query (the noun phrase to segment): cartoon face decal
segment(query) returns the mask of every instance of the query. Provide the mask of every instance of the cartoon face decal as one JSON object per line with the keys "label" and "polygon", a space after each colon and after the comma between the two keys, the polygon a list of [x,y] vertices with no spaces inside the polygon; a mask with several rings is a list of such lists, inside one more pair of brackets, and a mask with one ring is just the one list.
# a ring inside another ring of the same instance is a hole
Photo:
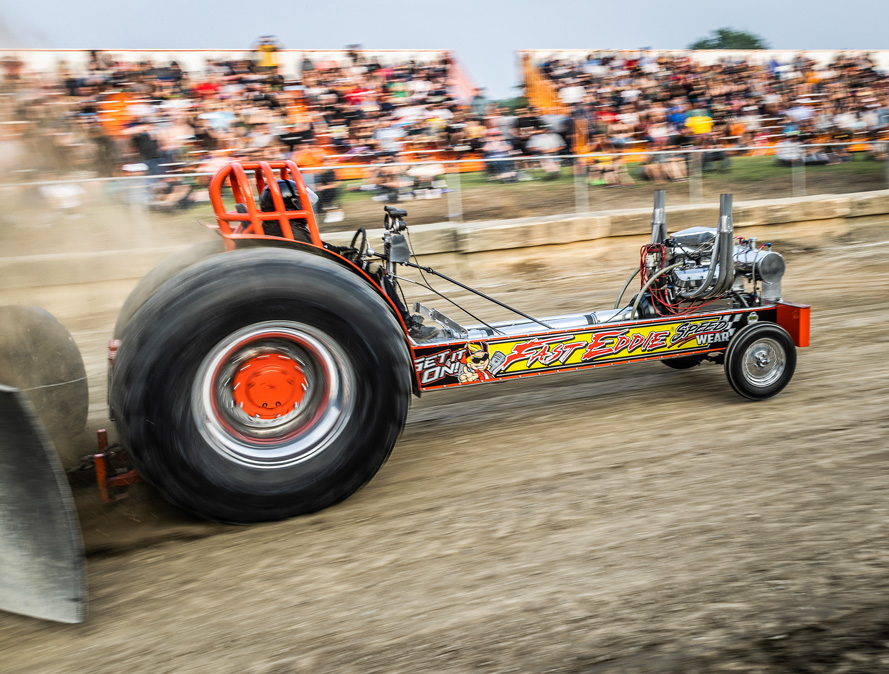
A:
{"label": "cartoon face decal", "polygon": [[466,351],[467,351],[459,377],[460,383],[469,383],[483,381],[490,381],[495,377],[489,372],[490,358],[486,345],[479,343],[468,343]]}

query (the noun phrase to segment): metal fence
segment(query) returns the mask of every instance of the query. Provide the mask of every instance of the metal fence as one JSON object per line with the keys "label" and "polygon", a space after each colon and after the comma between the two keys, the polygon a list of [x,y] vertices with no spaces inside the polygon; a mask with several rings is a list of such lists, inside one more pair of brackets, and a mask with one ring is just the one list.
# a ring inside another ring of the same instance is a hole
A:
{"label": "metal fence", "polygon": [[[709,203],[722,192],[734,192],[736,200],[743,200],[889,189],[889,141],[876,141],[862,149],[861,143],[806,144],[781,147],[717,147],[662,151],[635,151],[573,155],[507,156],[482,159],[389,162],[386,166],[398,168],[405,178],[398,190],[385,190],[373,183],[372,176],[382,164],[334,164],[302,170],[309,184],[316,183],[320,173],[341,168],[366,174],[365,180],[342,181],[334,209],[319,215],[329,230],[369,225],[381,210],[379,202],[409,202],[412,223],[499,219],[648,206],[653,187],[667,187],[669,205]],[[0,184],[8,200],[26,210],[42,200],[57,210],[72,214],[112,205],[139,226],[173,218],[212,216],[203,186],[211,175],[203,172],[107,178],[79,178]],[[159,181],[181,180],[200,183],[192,193],[195,198],[180,210],[159,208],[151,201]],[[483,170],[464,171],[467,164]],[[847,153],[848,146],[857,146],[859,151]]]}

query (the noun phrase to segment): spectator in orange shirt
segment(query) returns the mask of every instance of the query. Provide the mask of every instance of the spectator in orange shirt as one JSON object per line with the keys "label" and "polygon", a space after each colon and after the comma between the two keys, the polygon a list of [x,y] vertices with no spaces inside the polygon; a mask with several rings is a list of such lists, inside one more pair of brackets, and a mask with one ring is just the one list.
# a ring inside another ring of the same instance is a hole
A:
{"label": "spectator in orange shirt", "polygon": [[[316,168],[322,166],[326,160],[326,155],[323,150],[307,142],[299,142],[289,157],[302,170]],[[303,173],[303,177],[306,183],[309,187],[313,187],[316,181],[317,171],[308,171]]]}

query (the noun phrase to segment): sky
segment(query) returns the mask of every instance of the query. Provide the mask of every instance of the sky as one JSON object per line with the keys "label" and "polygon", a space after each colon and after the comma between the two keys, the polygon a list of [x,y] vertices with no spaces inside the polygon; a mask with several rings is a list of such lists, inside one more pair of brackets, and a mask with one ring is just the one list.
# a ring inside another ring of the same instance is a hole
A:
{"label": "sky", "polygon": [[248,49],[259,35],[274,35],[290,49],[335,49],[358,43],[369,49],[452,49],[475,82],[496,99],[515,95],[519,77],[514,52],[520,49],[681,49],[721,26],[756,33],[775,49],[889,49],[889,0],[752,0],[706,3],[677,0],[453,0],[446,2],[411,0],[213,0],[142,0],[44,0],[0,4],[0,48],[169,49]]}

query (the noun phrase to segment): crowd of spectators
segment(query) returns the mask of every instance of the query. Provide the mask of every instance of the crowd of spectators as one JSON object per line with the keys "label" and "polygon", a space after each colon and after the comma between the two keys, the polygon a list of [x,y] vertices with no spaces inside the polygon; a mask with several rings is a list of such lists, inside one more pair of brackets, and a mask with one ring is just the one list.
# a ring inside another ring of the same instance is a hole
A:
{"label": "crowd of spectators", "polygon": [[141,165],[152,175],[180,167],[208,166],[232,158],[298,158],[304,166],[318,166],[330,156],[338,160],[362,157],[374,159],[401,154],[407,148],[444,148],[460,141],[465,111],[450,94],[448,57],[386,64],[359,51],[350,51],[343,61],[304,59],[299,78],[285,78],[277,69],[249,60],[210,62],[202,72],[186,72],[174,61],[164,65],[116,61],[108,54],[93,52],[85,72],[74,72],[62,63],[53,77],[36,76],[11,59],[4,63],[2,118],[6,169],[52,173],[85,171],[100,176],[117,176],[128,166]]}
{"label": "crowd of spectators", "polygon": [[[819,153],[830,161],[842,161],[847,155],[841,143],[885,139],[889,133],[889,73],[880,70],[868,53],[839,53],[832,62],[820,66],[799,52],[786,64],[773,59],[763,63],[737,58],[706,64],[687,55],[622,55],[618,53],[591,53],[544,60],[535,65],[555,92],[559,102],[576,123],[583,120],[590,151],[635,150],[671,150],[697,146],[714,148],[703,156],[719,166],[725,157],[724,148],[775,145],[782,142],[837,144]],[[646,164],[645,178],[684,177],[682,166],[662,166],[671,159],[655,159]]]}
{"label": "crowd of spectators", "polygon": [[[877,138],[889,131],[889,77],[865,54],[843,54],[823,67],[799,54],[788,63],[727,60],[705,66],[686,56],[634,57],[599,53],[546,60],[536,65],[558,99],[560,114],[543,114],[524,102],[510,109],[487,100],[480,89],[470,101],[456,95],[449,58],[443,51],[420,60],[382,61],[367,52],[351,49],[338,60],[302,60],[299,77],[279,73],[265,52],[255,59],[208,63],[202,71],[186,72],[174,61],[164,64],[115,60],[111,53],[91,52],[87,66],[78,72],[61,63],[52,77],[32,73],[12,58],[3,62],[0,104],[0,170],[15,181],[75,174],[108,177],[137,172],[157,174],[181,170],[210,172],[228,159],[294,159],[304,169],[345,162],[381,164],[377,174],[387,196],[395,201],[409,179],[390,165],[398,161],[438,158],[486,158],[489,179],[510,181],[558,175],[559,155],[579,151],[606,153],[643,149],[668,150],[699,146],[713,149],[704,159],[718,168],[725,165],[721,147],[773,145],[784,139],[830,142]],[[638,176],[656,181],[684,179],[686,166],[672,159],[653,155]],[[632,180],[619,162],[605,157],[588,166],[592,183],[621,184]],[[169,181],[168,203],[184,203],[174,181]],[[824,153],[828,161],[843,160],[842,151]]]}

